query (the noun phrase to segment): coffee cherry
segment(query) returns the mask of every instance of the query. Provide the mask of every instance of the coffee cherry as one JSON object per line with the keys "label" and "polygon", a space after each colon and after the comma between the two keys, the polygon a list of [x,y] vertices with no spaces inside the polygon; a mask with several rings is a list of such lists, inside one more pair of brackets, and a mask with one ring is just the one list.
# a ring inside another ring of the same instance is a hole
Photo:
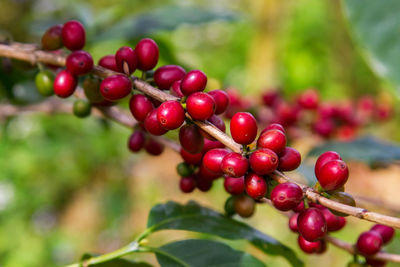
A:
{"label": "coffee cherry", "polygon": [[198,70],[192,70],[185,74],[186,75],[182,78],[181,87],[181,92],[186,96],[188,96],[196,92],[200,92],[204,90],[206,86],[207,82],[207,76],[202,71]]}
{"label": "coffee cherry", "polygon": [[141,150],[144,147],[145,143],[145,136],[143,132],[139,130],[131,134],[131,135],[128,140],[128,148],[133,152],[137,152]]}
{"label": "coffee cherry", "polygon": [[[223,120],[223,119],[216,115],[212,115],[207,121],[213,125],[221,131],[225,133],[226,129],[225,124]],[[204,136],[204,138],[215,141],[216,139],[209,134],[203,130],[200,129],[200,133]]]}
{"label": "coffee cherry", "polygon": [[288,222],[289,227],[292,232],[298,233],[297,221],[299,213],[294,213],[289,219],[289,224]]}
{"label": "coffee cherry", "polygon": [[375,224],[370,230],[376,232],[381,235],[383,242],[383,244],[386,244],[390,242],[394,236],[395,231],[394,228],[387,226],[379,224]]}
{"label": "coffee cherry", "polygon": [[157,117],[158,110],[157,109],[153,109],[153,110],[149,112],[144,121],[144,126],[147,131],[151,134],[153,135],[160,136],[166,133],[169,130],[167,130],[161,126]]}
{"label": "coffee cherry", "polygon": [[89,116],[91,113],[91,105],[88,101],[81,99],[75,101],[73,107],[73,111],[74,115],[80,118],[83,118]]}
{"label": "coffee cherry", "polygon": [[41,71],[36,75],[35,80],[35,84],[38,91],[41,95],[46,96],[50,96],[54,94],[53,86],[54,80],[54,76],[52,72],[45,70],[43,71]]}
{"label": "coffee cherry", "polygon": [[335,129],[335,125],[332,119],[320,119],[314,123],[312,127],[314,132],[323,137],[326,138],[330,137],[333,133]]}
{"label": "coffee cherry", "polygon": [[63,26],[61,25],[55,25],[51,27],[43,34],[41,41],[43,51],[44,50],[56,50],[62,47],[63,45],[62,36],[62,32]]}
{"label": "coffee cherry", "polygon": [[131,91],[132,87],[132,83],[131,83],[130,79],[123,75],[114,75],[104,79],[101,83],[100,87],[100,91],[103,97],[107,100],[112,101],[116,101],[125,97],[129,95]]}
{"label": "coffee cherry", "polygon": [[223,114],[228,107],[230,102],[230,99],[228,95],[225,91],[221,90],[214,90],[207,93],[212,96],[216,104],[216,107],[215,114]]}
{"label": "coffee cherry", "polygon": [[[343,192],[335,192],[332,194],[330,199],[337,202],[347,205],[355,207],[356,205],[356,203],[354,199],[350,194]],[[332,213],[338,216],[342,216],[344,217],[349,215],[344,213],[343,213],[333,210],[331,210]]]}
{"label": "coffee cherry", "polygon": [[157,108],[157,115],[158,121],[162,127],[168,130],[173,130],[179,128],[183,123],[185,119],[185,112],[182,106],[179,102],[174,100],[170,100],[163,103]]}
{"label": "coffee cherry", "polygon": [[342,160],[342,159],[338,153],[333,151],[327,151],[325,152],[319,156],[315,164],[314,171],[315,171],[315,175],[317,176],[319,172],[323,165],[324,165],[328,162],[334,160]]}
{"label": "coffee cherry", "polygon": [[99,64],[100,66],[113,71],[118,72],[119,70],[116,63],[115,55],[105,55],[107,56],[103,56],[98,62],[98,66]]}
{"label": "coffee cherry", "polygon": [[346,224],[346,219],[342,217],[338,216],[337,215],[337,220],[335,225],[331,227],[332,228],[328,231],[333,232],[338,231],[342,229]]}
{"label": "coffee cherry", "polygon": [[283,171],[291,171],[296,169],[300,166],[301,162],[301,155],[296,149],[289,147],[285,147],[279,158],[279,161],[278,170]]}
{"label": "coffee cherry", "polygon": [[265,132],[269,130],[276,129],[274,130],[279,130],[283,132],[285,135],[285,130],[283,126],[281,124],[277,123],[273,123],[269,125],[265,128],[264,128],[260,134],[260,136]]}
{"label": "coffee cherry", "polygon": [[159,50],[157,45],[155,41],[149,38],[145,38],[145,39],[140,40],[137,44],[135,48],[135,52],[137,56],[138,62],[138,66],[137,68],[143,71],[145,71],[153,69],[157,64],[159,56]]}
{"label": "coffee cherry", "polygon": [[[169,90],[172,85],[176,82],[181,80],[185,75],[186,74],[185,70],[181,67],[176,65],[167,65],[160,67],[155,71],[154,76],[154,81],[160,90]],[[180,84],[178,84],[179,86],[180,87]],[[180,92],[180,88],[179,89]]]}
{"label": "coffee cherry", "polygon": [[258,139],[257,142],[257,147],[260,148],[267,148],[273,151],[277,154],[280,155],[284,150],[286,146],[286,137],[284,133],[282,131],[274,129],[273,129],[265,131]]}
{"label": "coffee cherry", "polygon": [[262,96],[263,102],[265,106],[271,107],[275,105],[275,104],[281,100],[281,98],[280,94],[276,91],[268,91],[270,92],[265,92]]}
{"label": "coffee cherry", "polygon": [[216,174],[222,175],[221,174],[223,173],[221,167],[221,163],[223,159],[229,152],[230,151],[226,149],[216,148],[217,149],[213,149],[206,152],[203,158],[203,165],[210,171]]}
{"label": "coffee cherry", "polygon": [[227,192],[232,195],[239,195],[243,193],[245,189],[244,178],[245,177],[234,178],[236,177],[229,177],[229,176],[225,178],[224,183],[224,187],[226,191]]}
{"label": "coffee cherry", "polygon": [[300,202],[302,203],[298,203],[300,204],[294,208],[293,209],[294,212],[299,213],[303,211],[304,210],[305,210],[304,202]]}
{"label": "coffee cherry", "polygon": [[203,153],[200,153],[192,154],[183,149],[181,149],[180,152],[182,158],[186,163],[194,165],[199,165],[201,163],[203,155]]}
{"label": "coffee cherry", "polygon": [[148,138],[146,142],[144,147],[147,152],[151,155],[152,155],[156,156],[161,154],[164,150],[164,145],[160,143],[156,140],[155,139],[150,137],[151,138]]}
{"label": "coffee cherry", "polygon": [[204,139],[204,145],[202,151],[203,155],[204,154],[208,151],[215,148],[223,148],[226,146],[221,143],[222,142],[217,141],[213,141],[206,139]]}
{"label": "coffee cherry", "polygon": [[72,51],[76,50],[80,50],[84,47],[86,38],[85,30],[83,26],[80,22],[75,20],[72,20],[67,22],[63,25],[62,32],[62,40],[65,47]]}
{"label": "coffee cherry", "polygon": [[72,95],[74,92],[76,88],[78,82],[76,77],[73,75],[67,70],[62,70],[55,77],[53,86],[54,88],[54,93],[58,96],[62,98],[66,98]]}
{"label": "coffee cherry", "polygon": [[127,74],[132,74],[136,69],[138,65],[138,60],[137,56],[135,52],[132,48],[127,46],[124,46],[120,48],[119,49],[115,54],[116,64],[119,71],[120,72]]}
{"label": "coffee cherry", "polygon": [[196,125],[192,124],[187,124],[183,126],[182,126],[179,131],[179,140],[182,147],[184,149],[188,152],[193,154],[201,152],[203,148],[204,144],[204,139],[200,132],[199,128]]}
{"label": "coffee cherry", "polygon": [[85,51],[79,50],[81,51],[75,51],[73,52],[67,57],[66,62],[66,66],[67,70],[71,72],[74,76],[84,75],[88,73],[92,70],[93,66],[93,60],[90,54]]}
{"label": "coffee cherry", "polygon": [[180,86],[181,80],[177,80],[179,81],[175,81],[170,88],[170,93],[175,96],[179,98],[180,98],[184,97],[183,93],[181,91]]}
{"label": "coffee cherry", "polygon": [[250,217],[254,214],[255,208],[255,201],[251,198],[245,195],[240,195],[242,196],[235,197],[234,204],[234,208],[236,213],[240,216],[244,218],[246,218]]}
{"label": "coffee cherry", "polygon": [[321,250],[323,246],[322,243],[324,241],[318,240],[314,242],[311,242],[307,240],[300,235],[298,237],[298,244],[302,251],[308,254],[317,253]]}
{"label": "coffee cherry", "polygon": [[231,152],[224,157],[221,163],[221,168],[224,174],[228,175],[232,177],[240,177],[245,175],[249,167],[249,164],[248,159],[239,153],[233,152]]}
{"label": "coffee cherry", "polygon": [[193,169],[190,165],[184,162],[180,162],[176,167],[177,173],[182,177],[187,177],[193,175],[194,170]]}
{"label": "coffee cherry", "polygon": [[197,187],[200,191],[205,192],[209,191],[212,187],[213,183],[213,180],[211,179],[206,179],[199,177],[197,177],[196,184]]}
{"label": "coffee cherry", "polygon": [[228,197],[225,203],[224,207],[225,215],[229,217],[234,215],[235,214],[235,210],[234,205],[235,197],[233,196],[229,196],[231,197]]}
{"label": "coffee cherry", "polygon": [[271,195],[271,200],[275,208],[282,211],[287,211],[297,207],[298,205],[302,200],[303,196],[303,192],[301,188],[296,184],[288,182],[286,183],[280,184],[278,185],[272,190]]}
{"label": "coffee cherry", "polygon": [[192,176],[188,176],[190,177],[182,177],[180,181],[180,188],[183,193],[188,193],[193,192],[196,187],[196,181],[194,177]]}
{"label": "coffee cherry", "polygon": [[263,175],[271,173],[275,171],[279,163],[278,156],[271,150],[266,148],[262,148],[255,151],[250,155],[249,160],[250,165],[252,170],[256,173],[260,175]]}
{"label": "coffee cherry", "polygon": [[306,240],[310,242],[314,242],[318,239],[322,238],[326,235],[327,231],[327,227],[326,222],[322,213],[319,209],[315,208],[308,208],[301,212],[300,212],[297,223],[299,232]]}
{"label": "coffee cherry", "polygon": [[205,166],[203,162],[202,163],[198,171],[197,175],[199,178],[211,181],[215,180],[221,177],[221,175],[220,173],[216,173],[211,171],[207,168]]}
{"label": "coffee cherry", "polygon": [[329,209],[324,207],[320,209],[325,219],[327,226],[327,230],[330,232],[336,231],[340,229],[344,226],[345,222],[344,218],[334,215]]}
{"label": "coffee cherry", "polygon": [[100,91],[100,86],[101,80],[95,76],[87,76],[83,82],[82,85],[86,98],[92,103],[96,104],[99,103],[103,103],[105,100],[101,94]]}
{"label": "coffee cherry", "polygon": [[131,97],[129,104],[129,107],[131,112],[135,119],[141,122],[143,122],[147,116],[154,108],[154,106],[150,99],[147,96],[139,94],[136,94]]}
{"label": "coffee cherry", "polygon": [[344,185],[347,181],[349,173],[346,163],[340,160],[332,160],[322,166],[318,173],[317,179],[323,189],[328,190],[334,190],[338,189]]}
{"label": "coffee cherry", "polygon": [[245,178],[245,185],[246,193],[251,197],[254,199],[258,199],[262,198],[266,195],[267,191],[267,183],[263,177],[258,175],[254,173],[249,173]]}
{"label": "coffee cherry", "polygon": [[317,91],[312,89],[311,89],[304,91],[299,97],[297,101],[300,106],[305,109],[313,110],[318,108],[319,100],[319,96]]}
{"label": "coffee cherry", "polygon": [[366,258],[366,264],[368,264],[368,266],[375,267],[382,267],[386,266],[387,262],[380,260],[368,258]]}
{"label": "coffee cherry", "polygon": [[379,252],[383,244],[382,238],[380,234],[374,231],[368,231],[363,233],[359,236],[359,237],[356,244],[356,247],[359,253],[365,256],[371,256]]}
{"label": "coffee cherry", "polygon": [[233,116],[231,121],[230,124],[230,129],[232,137],[234,141],[240,144],[245,145],[252,143],[256,137],[257,133],[257,123],[254,117],[254,116],[247,112],[238,112]]}
{"label": "coffee cherry", "polygon": [[197,92],[192,94],[187,98],[186,105],[187,110],[191,117],[196,120],[206,120],[210,118],[214,113],[215,107],[215,103],[212,97],[209,95],[205,93],[201,92]]}

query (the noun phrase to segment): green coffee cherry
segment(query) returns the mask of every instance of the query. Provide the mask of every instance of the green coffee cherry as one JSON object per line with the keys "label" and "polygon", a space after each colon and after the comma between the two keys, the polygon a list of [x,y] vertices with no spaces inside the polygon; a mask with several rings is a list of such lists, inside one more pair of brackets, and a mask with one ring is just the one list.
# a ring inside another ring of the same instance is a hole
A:
{"label": "green coffee cherry", "polygon": [[80,118],[83,118],[89,116],[91,112],[91,105],[88,101],[80,99],[75,101],[73,107],[73,111],[74,115]]}
{"label": "green coffee cherry", "polygon": [[226,216],[230,216],[229,217],[234,215],[235,213],[235,208],[234,206],[235,198],[234,196],[230,196],[226,201],[224,207],[225,212]]}
{"label": "green coffee cherry", "polygon": [[93,103],[100,103],[104,101],[105,100],[101,94],[100,91],[100,86],[101,80],[98,78],[93,76],[89,76],[83,81],[82,85],[85,95],[90,102]]}
{"label": "green coffee cherry", "polygon": [[39,93],[44,96],[50,96],[54,94],[53,85],[54,77],[53,73],[47,70],[43,70],[38,73],[35,78],[35,84]]}
{"label": "green coffee cherry", "polygon": [[[343,192],[336,192],[331,195],[330,199],[337,202],[351,206],[355,207],[356,205],[356,203],[354,199],[350,194]],[[348,216],[347,214],[343,213],[333,210],[331,210],[332,213],[338,216],[342,216],[343,217]]]}
{"label": "green coffee cherry", "polygon": [[192,167],[188,164],[184,162],[180,163],[176,166],[177,173],[182,177],[187,177],[192,175],[194,171]]}

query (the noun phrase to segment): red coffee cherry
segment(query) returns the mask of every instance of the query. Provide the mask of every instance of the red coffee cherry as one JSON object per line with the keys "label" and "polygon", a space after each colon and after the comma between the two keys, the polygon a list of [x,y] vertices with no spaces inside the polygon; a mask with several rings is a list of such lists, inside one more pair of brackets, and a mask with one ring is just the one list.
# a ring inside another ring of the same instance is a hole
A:
{"label": "red coffee cherry", "polygon": [[157,109],[157,117],[159,122],[161,126],[168,130],[173,130],[179,128],[183,123],[185,119],[185,112],[181,104],[177,101],[171,100],[172,101],[167,101],[161,104]]}
{"label": "red coffee cherry", "polygon": [[178,80],[174,82],[170,88],[170,93],[175,96],[179,98],[185,97],[184,96],[180,89],[181,80]]}
{"label": "red coffee cherry", "polygon": [[207,93],[212,96],[216,104],[216,107],[215,114],[222,114],[228,108],[230,101],[230,99],[228,95],[225,91],[221,90],[214,90]]}
{"label": "red coffee cherry", "polygon": [[338,231],[342,229],[346,224],[346,219],[343,217],[337,216],[336,220],[337,220],[335,225],[333,225],[329,231],[332,232]]}
{"label": "red coffee cherry", "polygon": [[262,198],[266,195],[267,191],[267,183],[263,177],[258,175],[254,173],[249,173],[245,178],[245,189],[248,195],[254,199],[258,199]]}
{"label": "red coffee cherry", "polygon": [[192,154],[183,149],[181,149],[180,152],[182,158],[186,163],[194,165],[200,165],[201,161],[202,161],[203,153],[200,153]]}
{"label": "red coffee cherry", "polygon": [[394,228],[387,226],[379,224],[377,224],[373,226],[370,231],[372,231],[376,232],[381,235],[383,242],[383,244],[386,244],[390,242],[394,236],[395,232]]}
{"label": "red coffee cherry", "polygon": [[315,122],[312,127],[314,131],[314,132],[323,137],[327,138],[332,135],[335,129],[335,125],[332,119],[327,118],[329,119],[320,119]]}
{"label": "red coffee cherry", "polygon": [[256,137],[257,133],[257,123],[253,115],[247,112],[238,112],[233,116],[231,121],[230,124],[230,129],[232,137],[234,140],[236,142],[243,145],[247,145],[253,142]]}
{"label": "red coffee cherry", "polygon": [[297,101],[300,106],[305,109],[313,110],[318,108],[319,100],[319,96],[317,91],[312,89],[309,89],[305,91],[299,96]]}
{"label": "red coffee cherry", "polygon": [[250,217],[254,214],[256,205],[255,201],[251,198],[245,195],[241,195],[241,196],[236,197],[234,201],[234,208],[236,213],[240,216],[244,218],[246,218]]}
{"label": "red coffee cherry", "polygon": [[130,79],[123,75],[114,75],[104,79],[101,83],[100,87],[100,91],[103,97],[107,100],[111,101],[115,101],[123,98],[129,95],[131,91],[132,85]]}
{"label": "red coffee cherry", "polygon": [[297,223],[299,232],[306,240],[310,242],[314,242],[319,239],[324,237],[327,232],[327,227],[326,222],[322,213],[319,209],[315,208],[308,208],[301,212],[300,212]]}
{"label": "red coffee cherry", "polygon": [[380,251],[383,244],[382,238],[380,234],[374,231],[369,231],[362,233],[359,237],[356,244],[356,247],[359,253],[365,256],[371,256],[375,254]]}
{"label": "red coffee cherry", "polygon": [[206,86],[207,82],[207,76],[202,71],[198,70],[192,70],[185,74],[186,75],[182,78],[181,87],[181,92],[186,96],[188,96],[196,92],[200,92],[204,90]]}
{"label": "red coffee cherry", "polygon": [[345,221],[341,220],[345,218],[343,218],[335,215],[327,208],[324,207],[320,209],[325,219],[327,225],[327,229],[329,232],[336,231],[340,229],[344,226],[343,221],[345,224]]}
{"label": "red coffee cherry", "polygon": [[[159,67],[154,73],[154,81],[160,90],[169,90],[172,85],[177,81],[179,81],[184,77],[186,73],[184,69],[181,67],[177,65],[164,65],[166,66]],[[179,90],[180,92],[180,87]]]}
{"label": "red coffee cherry", "polygon": [[62,37],[62,33],[63,25],[55,25],[51,27],[43,34],[41,41],[43,51],[44,50],[56,50],[62,47],[63,46]]}
{"label": "red coffee cherry", "polygon": [[212,97],[209,95],[205,93],[201,92],[197,92],[192,94],[187,98],[186,105],[186,107],[188,112],[193,119],[200,120],[206,120],[210,118],[214,113],[215,107],[215,103]]}
{"label": "red coffee cherry", "polygon": [[120,48],[119,49],[115,54],[116,64],[119,71],[120,72],[127,74],[129,74],[133,73],[136,69],[138,65],[138,60],[137,56],[135,52],[132,48],[127,46],[124,46]]}
{"label": "red coffee cherry", "polygon": [[307,240],[300,235],[298,237],[298,244],[302,251],[308,254],[317,253],[322,250],[323,247],[322,242],[324,241],[318,240],[314,242],[311,242]]}
{"label": "red coffee cherry", "polygon": [[262,96],[263,102],[265,106],[271,107],[275,105],[275,104],[281,100],[281,98],[280,94],[276,91],[268,91],[270,92],[265,92]]}
{"label": "red coffee cherry", "polygon": [[318,174],[317,178],[322,188],[329,191],[331,190],[335,190],[341,188],[347,181],[349,174],[349,172],[347,166],[345,162],[340,160],[333,160],[323,165],[319,172],[316,174]]}
{"label": "red coffee cherry", "polygon": [[149,98],[147,96],[139,94],[137,94],[132,96],[129,103],[129,107],[131,112],[135,119],[141,122],[143,122],[147,116],[149,112],[153,110],[154,108],[153,104]]}
{"label": "red coffee cherry", "polygon": [[78,82],[76,77],[73,75],[67,70],[62,70],[55,77],[53,86],[54,88],[54,93],[58,96],[62,98],[66,98],[72,95],[74,92],[76,88]]}
{"label": "red coffee cherry", "polygon": [[283,132],[285,135],[285,130],[283,126],[281,124],[277,123],[273,123],[269,125],[261,131],[260,136],[265,132],[269,130],[276,129],[274,130],[279,130]]}
{"label": "red coffee cherry", "polygon": [[211,188],[213,184],[213,180],[210,180],[202,178],[198,176],[196,182],[197,187],[200,191],[205,192],[209,191]]}
{"label": "red coffee cherry", "polygon": [[117,72],[119,71],[116,62],[115,55],[105,55],[107,56],[103,56],[98,62],[98,65],[107,69]]}
{"label": "red coffee cherry", "polygon": [[139,130],[140,131],[135,131],[130,137],[128,141],[128,148],[133,152],[137,152],[141,150],[144,146],[145,142],[145,137],[143,132]]}
{"label": "red coffee cherry", "polygon": [[149,112],[144,121],[144,126],[147,131],[151,134],[153,135],[160,136],[166,133],[169,130],[167,130],[161,126],[157,117],[158,109],[159,108],[156,108]]}
{"label": "red coffee cherry", "polygon": [[86,38],[85,30],[83,26],[80,22],[75,20],[72,20],[67,22],[63,25],[62,34],[62,38],[64,46],[70,50],[74,51],[75,50],[80,50],[84,47]]}
{"label": "red coffee cherry", "polygon": [[71,72],[74,76],[84,75],[90,72],[93,68],[93,60],[91,55],[85,51],[79,50],[81,51],[75,51],[73,52],[67,57],[66,62],[66,66],[67,70]]}
{"label": "red coffee cherry", "polygon": [[151,138],[148,138],[146,142],[144,147],[147,152],[151,155],[152,155],[156,156],[161,154],[164,150],[164,145],[160,143],[156,140],[155,139],[150,137]]}
{"label": "red coffee cherry", "polygon": [[304,202],[301,202],[297,207],[293,208],[293,211],[297,213],[299,213],[303,211],[305,209]]}
{"label": "red coffee cherry", "polygon": [[257,147],[262,148],[267,148],[273,150],[276,154],[280,155],[284,150],[286,146],[286,137],[284,133],[282,131],[274,129],[273,129],[265,131],[258,139],[257,142]]}
{"label": "red coffee cherry", "polygon": [[299,213],[294,213],[289,219],[289,227],[292,232],[298,233],[297,221]]}
{"label": "red coffee cherry", "polygon": [[[225,124],[223,120],[223,119],[216,115],[212,115],[207,121],[216,127],[221,131],[225,133],[226,129]],[[216,139],[206,132],[202,130],[200,130],[201,134],[206,138],[210,140],[211,140],[215,141]]]}
{"label": "red coffee cherry", "polygon": [[180,188],[183,193],[189,193],[193,192],[196,187],[196,179],[192,176],[188,176],[190,177],[182,177],[180,181]]}
{"label": "red coffee cherry", "polygon": [[202,151],[203,155],[204,154],[208,151],[215,148],[223,148],[226,146],[221,143],[222,142],[217,141],[213,141],[206,139],[204,139],[204,145]]}
{"label": "red coffee cherry", "polygon": [[200,178],[198,179],[203,179],[212,181],[216,179],[220,178],[221,174],[217,173],[215,173],[206,168],[203,162],[202,163],[198,171],[197,176]]}
{"label": "red coffee cherry", "polygon": [[145,38],[145,39],[140,40],[137,44],[135,48],[135,52],[137,56],[138,60],[138,66],[137,68],[143,71],[145,71],[153,69],[157,64],[159,56],[159,50],[157,45],[155,41],[149,38]]}
{"label": "red coffee cherry", "polygon": [[245,177],[234,178],[236,177],[229,177],[229,176],[225,178],[224,183],[224,187],[226,191],[227,192],[232,195],[239,195],[243,193],[245,189],[244,178]]}
{"label": "red coffee cherry", "polygon": [[278,156],[271,150],[266,148],[262,148],[255,151],[250,155],[249,160],[250,165],[252,170],[256,173],[260,175],[268,174],[274,172],[276,169],[279,163]]}
{"label": "red coffee cherry", "polygon": [[366,264],[368,264],[368,266],[375,267],[382,267],[386,266],[387,262],[380,260],[368,258],[366,258]]}
{"label": "red coffee cherry", "polygon": [[220,175],[223,173],[221,167],[221,163],[223,159],[229,152],[230,151],[226,149],[216,148],[218,149],[213,149],[206,152],[203,158],[203,164],[208,170],[212,172]]}
{"label": "red coffee cherry", "polygon": [[316,177],[318,172],[319,172],[323,165],[324,165],[328,162],[334,160],[342,160],[342,159],[338,153],[334,151],[326,151],[318,157],[317,162],[316,160],[314,171],[315,169],[315,173]]}
{"label": "red coffee cherry", "polygon": [[204,144],[204,139],[200,132],[199,128],[196,125],[192,124],[187,124],[183,126],[182,126],[179,131],[179,140],[182,147],[184,149],[188,152],[193,154],[201,152],[203,148]]}
{"label": "red coffee cherry", "polygon": [[285,147],[285,148],[279,158],[279,161],[278,170],[283,171],[291,171],[296,169],[300,166],[301,162],[301,155],[296,149],[289,147]]}
{"label": "red coffee cherry", "polygon": [[224,174],[228,175],[232,177],[239,177],[244,176],[247,172],[249,165],[248,159],[239,153],[233,152],[231,152],[224,157],[221,163],[221,168]]}
{"label": "red coffee cherry", "polygon": [[287,211],[297,207],[302,200],[303,196],[303,192],[301,188],[296,184],[288,182],[287,183],[279,184],[272,190],[271,195],[271,200],[275,208],[282,211]]}

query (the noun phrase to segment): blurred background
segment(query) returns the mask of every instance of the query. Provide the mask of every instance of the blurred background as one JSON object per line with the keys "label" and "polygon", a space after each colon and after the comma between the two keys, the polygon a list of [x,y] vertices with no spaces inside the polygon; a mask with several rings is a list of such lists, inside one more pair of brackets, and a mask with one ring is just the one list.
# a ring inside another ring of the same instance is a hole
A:
{"label": "blurred background", "polygon": [[[267,0],[191,0],[183,1],[95,0],[85,1],[37,0],[0,0],[0,40],[39,43],[41,35],[49,26],[72,19],[80,20],[88,30],[86,48],[96,61],[105,54],[113,54],[122,45],[134,46],[140,38],[149,37],[155,39],[160,49],[160,64],[179,64],[188,69],[199,68],[209,76],[208,90],[233,87],[256,102],[261,102],[261,93],[278,88],[284,96],[290,98],[311,87],[317,89],[324,100],[354,99],[365,94],[371,95],[377,100],[395,104],[391,87],[371,71],[354,42],[344,18],[340,1],[332,0]],[[0,267],[29,266],[59,266],[77,261],[84,252],[104,253],[122,246],[145,229],[148,212],[154,204],[172,200],[183,202],[192,199],[220,211],[228,194],[223,190],[222,180],[216,182],[210,192],[183,195],[178,188],[179,177],[173,167],[182,160],[177,154],[168,149],[159,157],[129,153],[126,144],[130,131],[118,125],[97,118],[79,119],[69,115],[48,116],[35,114],[11,118],[1,122],[0,133]],[[349,162],[351,176],[345,190],[357,196],[368,196],[396,205],[399,201],[398,193],[400,168],[397,164],[383,169],[372,169],[361,162]],[[277,239],[295,250],[308,266],[343,266],[352,259],[349,254],[331,246],[323,256],[307,256],[297,248],[297,236],[284,227],[288,220],[266,205],[258,205],[256,215],[246,222]],[[37,70],[23,63],[19,63],[24,72],[6,72],[5,62],[0,74],[0,98],[19,104],[32,103],[42,99],[35,90],[32,78]],[[367,127],[363,132],[394,141],[400,141],[397,118],[378,127]],[[361,232],[370,228],[372,223],[349,218],[347,228],[334,235],[353,243]],[[283,258],[264,255],[245,242],[236,241],[228,243],[236,248],[245,249],[271,266],[288,266]],[[200,234],[171,231],[154,234],[148,242],[156,245]],[[293,145],[305,154],[314,144],[313,137],[297,140]],[[144,259],[158,266],[154,256],[135,254],[134,259]],[[400,241],[397,237],[386,250],[400,252]]]}

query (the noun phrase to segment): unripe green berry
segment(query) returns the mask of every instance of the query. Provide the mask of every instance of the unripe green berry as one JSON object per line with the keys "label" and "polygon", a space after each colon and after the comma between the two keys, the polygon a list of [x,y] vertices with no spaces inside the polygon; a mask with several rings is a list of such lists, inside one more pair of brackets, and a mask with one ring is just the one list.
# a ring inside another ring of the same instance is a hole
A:
{"label": "unripe green berry", "polygon": [[91,105],[88,101],[80,99],[75,101],[73,107],[73,111],[74,115],[80,118],[83,118],[89,116],[91,112]]}
{"label": "unripe green berry", "polygon": [[101,103],[105,100],[101,94],[100,91],[100,86],[101,80],[98,78],[94,76],[90,76],[86,77],[82,84],[82,86],[84,90],[85,95],[90,102],[93,103]]}
{"label": "unripe green berry", "polygon": [[235,209],[234,204],[235,200],[235,196],[230,196],[226,201],[224,207],[225,212],[226,216],[230,216],[229,217],[234,215],[235,213]]}
{"label": "unripe green berry", "polygon": [[[337,202],[347,205],[355,207],[356,205],[356,203],[354,199],[350,194],[343,192],[336,192],[331,195],[330,199]],[[343,213],[333,210],[331,210],[332,213],[338,216],[342,216],[343,217],[348,216],[347,214]]]}
{"label": "unripe green berry", "polygon": [[192,167],[188,164],[184,162],[182,162],[178,164],[176,168],[178,174],[182,177],[187,177],[192,175],[194,171]]}
{"label": "unripe green berry", "polygon": [[54,78],[54,77],[53,73],[47,70],[43,70],[38,73],[35,78],[35,84],[39,93],[44,96],[50,96],[54,94],[53,84]]}

